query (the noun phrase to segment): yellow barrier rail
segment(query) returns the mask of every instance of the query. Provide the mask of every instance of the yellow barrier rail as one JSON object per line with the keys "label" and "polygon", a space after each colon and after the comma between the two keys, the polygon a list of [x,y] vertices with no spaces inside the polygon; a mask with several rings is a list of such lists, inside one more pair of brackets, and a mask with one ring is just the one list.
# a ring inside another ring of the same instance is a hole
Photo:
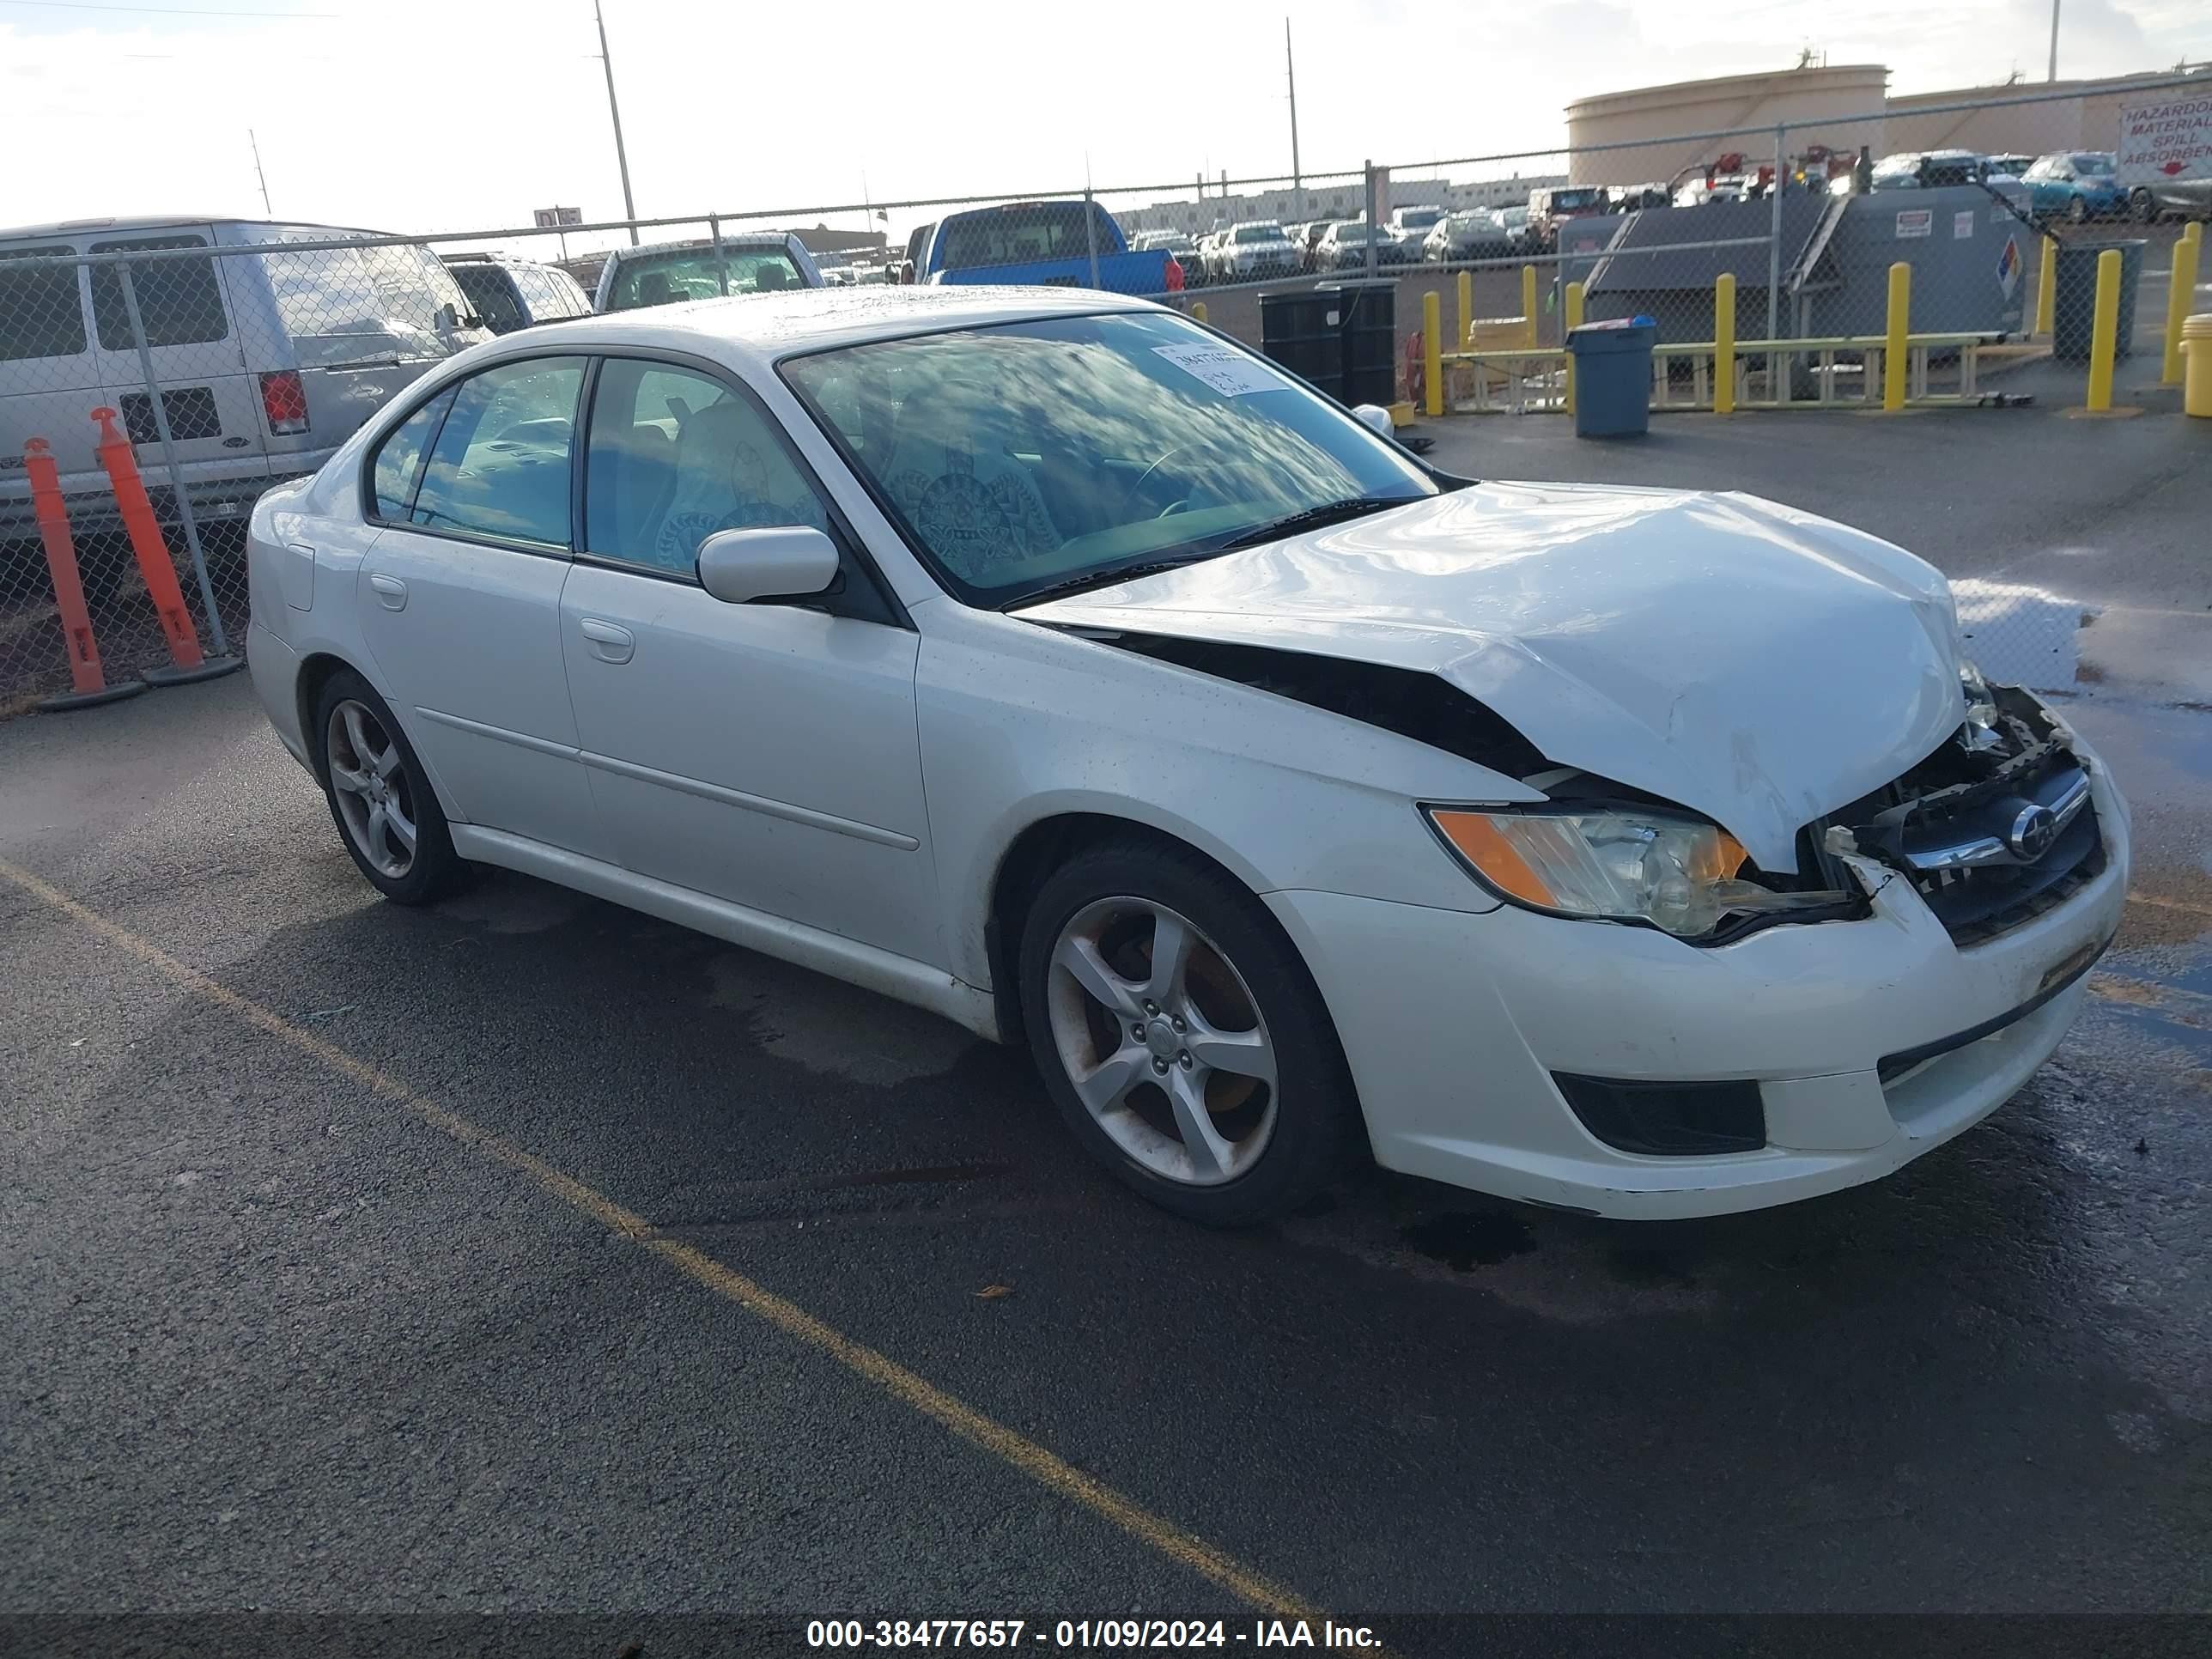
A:
{"label": "yellow barrier rail", "polygon": [[[1737,410],[1851,409],[1882,407],[1890,337],[1883,334],[1720,342],[1671,343],[1655,346],[1651,407],[1655,411],[1688,412],[1725,406]],[[1570,413],[1566,353],[1559,347],[1443,352],[1440,364],[1448,387],[1456,368],[1469,382],[1463,397],[1445,398],[1453,413]],[[1904,401],[1917,406],[1972,406],[1984,401],[1977,383],[1978,353],[2004,338],[1994,332],[1930,332],[1905,335]],[[1931,390],[1930,358],[1957,354],[1956,386],[1949,391]],[[1717,404],[1716,369],[1725,347],[1733,368],[1729,403]],[[1838,393],[1846,357],[1859,360],[1857,394]],[[1792,385],[1801,363],[1812,369],[1813,396],[1795,397]],[[1675,395],[1676,364],[1687,368],[1687,396]],[[1761,358],[1770,366],[1761,372],[1752,365]]]}

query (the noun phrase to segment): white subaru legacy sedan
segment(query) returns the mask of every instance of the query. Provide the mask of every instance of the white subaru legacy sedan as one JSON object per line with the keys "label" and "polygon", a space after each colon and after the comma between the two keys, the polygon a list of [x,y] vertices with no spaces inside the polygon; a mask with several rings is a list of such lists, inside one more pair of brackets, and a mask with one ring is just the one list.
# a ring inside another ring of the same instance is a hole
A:
{"label": "white subaru legacy sedan", "polygon": [[1620,1217],[1672,1218],[1772,1205],[1878,1177],[1966,1128],[2011,1096],[2060,1040],[2118,924],[2128,871],[2128,811],[2101,763],[2044,702],[1962,660],[1945,579],[1871,536],[1742,495],[1471,481],[1441,474],[1292,376],[1168,308],[1085,291],[915,287],[748,296],[523,331],[459,355],[362,428],[314,478],[264,496],[252,520],[252,672],[276,731],[325,792],[342,841],[368,880],[398,903],[429,902],[477,864],[523,871],[911,1002],[1030,1053],[1074,1134],[1144,1195],[1202,1222],[1246,1224],[1296,1206],[1358,1159],[1518,1200]]}

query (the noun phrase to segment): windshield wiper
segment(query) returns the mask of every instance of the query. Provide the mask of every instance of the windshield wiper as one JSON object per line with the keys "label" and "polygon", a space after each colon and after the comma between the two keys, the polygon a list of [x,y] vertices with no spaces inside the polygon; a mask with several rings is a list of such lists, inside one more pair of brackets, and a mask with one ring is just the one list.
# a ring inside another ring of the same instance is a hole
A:
{"label": "windshield wiper", "polygon": [[1253,546],[1304,531],[1321,528],[1370,513],[1409,503],[1420,497],[1359,496],[1323,503],[1245,530],[1215,545],[1216,551],[1229,551]]}
{"label": "windshield wiper", "polygon": [[1100,568],[1076,574],[1027,593],[1003,608],[1014,609],[1076,592],[1118,583],[1184,567],[1211,556],[1215,549],[1204,552]]}

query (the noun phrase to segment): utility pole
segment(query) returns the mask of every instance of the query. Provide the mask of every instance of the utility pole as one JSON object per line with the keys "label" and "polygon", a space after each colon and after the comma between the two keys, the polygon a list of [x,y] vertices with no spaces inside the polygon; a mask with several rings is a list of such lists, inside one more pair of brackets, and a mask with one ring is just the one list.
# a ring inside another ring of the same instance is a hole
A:
{"label": "utility pole", "polygon": [[2052,0],[2051,38],[2047,79],[2054,84],[2057,78],[2057,64],[2058,36],[2061,0]]}
{"label": "utility pole", "polygon": [[265,179],[265,173],[258,150],[258,140],[252,129],[249,128],[249,142],[254,159],[260,192],[264,202],[264,214],[273,219],[273,210],[270,205]]}
{"label": "utility pole", "polygon": [[1302,218],[1304,215],[1296,98],[1294,58],[1291,45],[1291,21],[1286,15],[1285,29],[1293,182],[1293,218]]}
{"label": "utility pole", "polygon": [[611,59],[608,50],[602,9],[599,0],[594,0],[594,12],[605,77],[612,127],[623,190],[626,219],[629,220],[629,238],[633,246],[640,245],[640,236],[635,222],[636,216],[631,188]]}

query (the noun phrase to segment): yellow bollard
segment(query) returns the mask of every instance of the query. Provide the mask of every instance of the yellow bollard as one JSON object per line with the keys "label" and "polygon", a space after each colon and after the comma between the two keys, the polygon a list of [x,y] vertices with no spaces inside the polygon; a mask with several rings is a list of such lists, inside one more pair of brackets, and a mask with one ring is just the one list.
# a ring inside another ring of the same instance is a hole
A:
{"label": "yellow bollard", "polygon": [[2099,255],[2086,408],[2094,413],[2111,410],[2118,342],[2118,321],[2123,257],[2119,249],[2108,247]]}
{"label": "yellow bollard", "polygon": [[2188,416],[2212,419],[2212,313],[2202,313],[2186,319],[2183,327],[2183,349],[2186,362],[2184,401],[2185,412]]}
{"label": "yellow bollard", "polygon": [[2168,306],[2161,384],[2179,385],[2183,377],[2182,341],[2198,272],[2203,230],[2202,222],[2191,222],[2174,246],[2170,270]]}
{"label": "yellow bollard", "polygon": [[2055,306],[2058,243],[2055,238],[2046,236],[2041,239],[2039,270],[2033,330],[2036,336],[2048,338],[2055,333]]}
{"label": "yellow bollard", "polygon": [[1526,346],[1533,350],[1538,344],[1537,273],[1534,264],[1524,264],[1522,270],[1522,304],[1526,331]]}
{"label": "yellow bollard", "polygon": [[1432,418],[1444,413],[1442,354],[1442,309],[1440,295],[1432,290],[1423,295],[1423,346],[1425,412]]}
{"label": "yellow bollard", "polygon": [[[1562,341],[1563,350],[1571,332],[1583,323],[1583,289],[1581,282],[1570,282],[1565,288],[1563,306]],[[1575,373],[1572,356],[1570,352],[1565,358],[1564,385],[1565,410],[1571,415],[1575,411]],[[1525,270],[1533,277],[1533,267],[1524,267]]]}
{"label": "yellow bollard", "polygon": [[1202,325],[1208,324],[1208,315],[1206,305],[1202,300],[1191,303],[1190,314],[1194,319]]}
{"label": "yellow bollard", "polygon": [[1473,331],[1474,325],[1472,274],[1463,270],[1458,273],[1456,286],[1459,323],[1459,349],[1464,350],[1472,349],[1474,342]]}
{"label": "yellow bollard", "polygon": [[1908,379],[1910,292],[1912,268],[1908,262],[1895,262],[1889,267],[1884,365],[1883,408],[1886,413],[1900,410],[1905,405]]}
{"label": "yellow bollard", "polygon": [[1736,279],[1733,273],[1723,273],[1716,278],[1715,291],[1714,412],[1723,415],[1734,413],[1735,402]]}

